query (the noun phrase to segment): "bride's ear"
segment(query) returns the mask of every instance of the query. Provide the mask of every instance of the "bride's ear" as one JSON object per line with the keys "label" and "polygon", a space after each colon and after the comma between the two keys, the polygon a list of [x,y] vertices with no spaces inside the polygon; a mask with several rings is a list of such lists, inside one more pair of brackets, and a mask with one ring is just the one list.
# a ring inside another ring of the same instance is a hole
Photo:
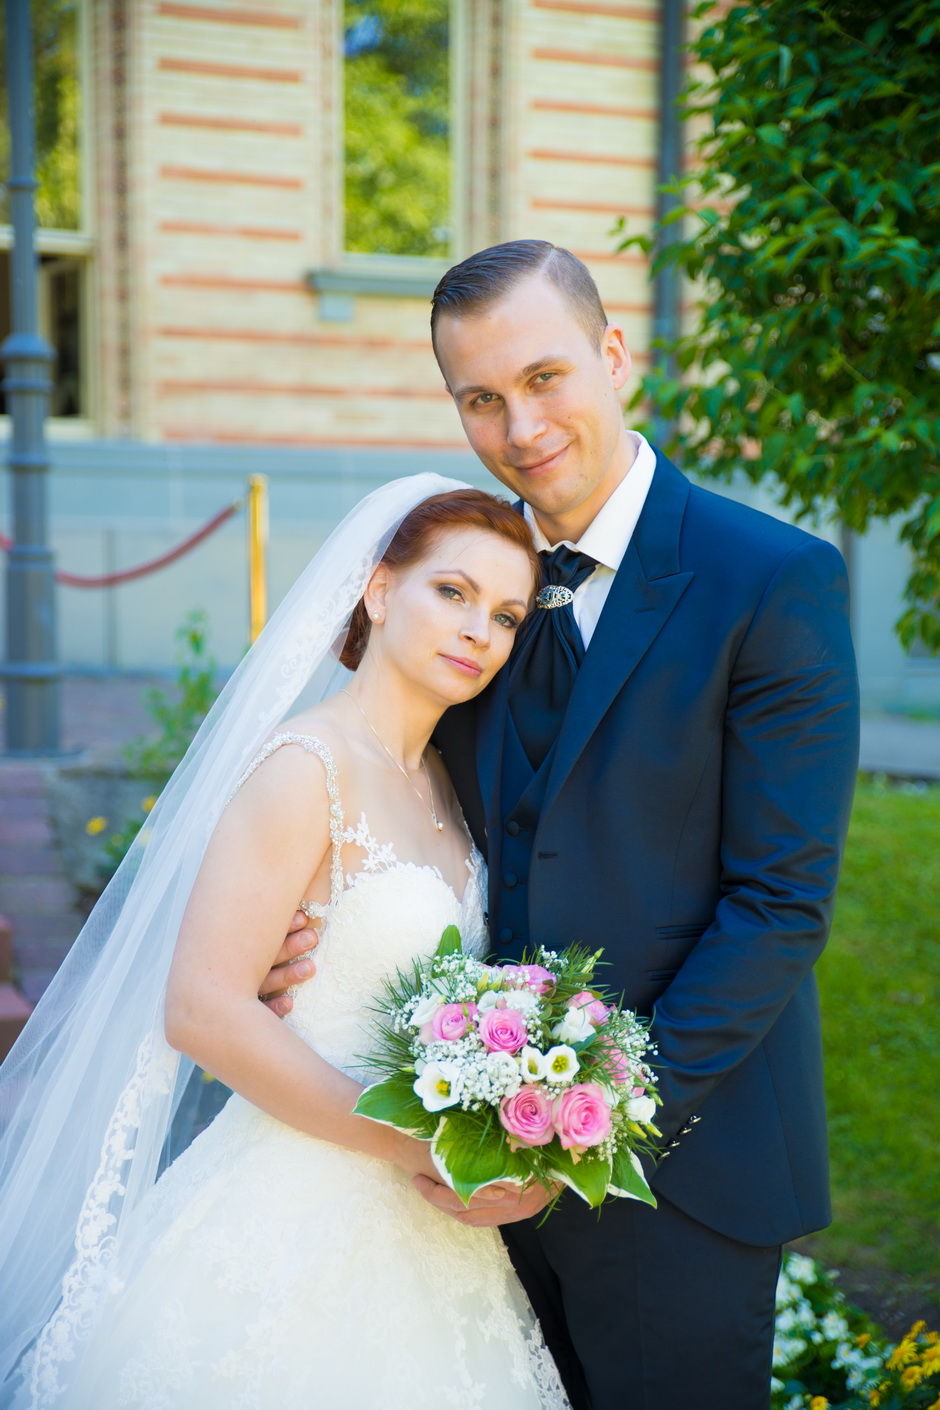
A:
{"label": "bride's ear", "polygon": [[378,625],[385,621],[388,590],[392,576],[388,567],[385,563],[379,563],[372,575],[363,594],[363,603],[369,618],[373,625]]}

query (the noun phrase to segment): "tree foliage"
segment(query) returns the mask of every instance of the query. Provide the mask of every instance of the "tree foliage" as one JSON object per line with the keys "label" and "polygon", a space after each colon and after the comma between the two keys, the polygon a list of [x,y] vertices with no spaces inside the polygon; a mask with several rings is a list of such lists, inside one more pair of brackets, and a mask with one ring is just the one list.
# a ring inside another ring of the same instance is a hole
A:
{"label": "tree foliage", "polygon": [[446,256],[449,251],[450,193],[448,0],[346,0],[345,65],[346,250],[412,256]]}
{"label": "tree foliage", "polygon": [[[80,224],[79,135],[81,110],[78,53],[77,14],[78,0],[31,0],[35,69],[36,178],[39,186],[35,198],[37,223],[45,228],[78,229]],[[0,25],[0,179],[8,179],[10,158],[5,30]],[[4,191],[0,203],[0,222],[9,222],[8,200]]]}
{"label": "tree foliage", "polygon": [[[670,346],[678,376],[664,362],[646,377],[636,400],[650,399],[661,416],[674,422],[688,459],[716,478],[744,471],[753,481],[775,476],[782,501],[801,514],[836,514],[848,528],[862,532],[870,520],[895,517],[912,556],[906,610],[897,627],[906,645],[920,637],[934,650],[940,649],[940,262],[940,0],[753,0],[710,20],[712,5],[697,11],[703,26],[691,48],[709,77],[688,84],[684,108],[706,125],[698,146],[701,168],[680,184],[685,202],[683,234],[663,230],[654,267],[673,262],[700,285],[693,328]],[[624,242],[652,247],[642,236]]]}

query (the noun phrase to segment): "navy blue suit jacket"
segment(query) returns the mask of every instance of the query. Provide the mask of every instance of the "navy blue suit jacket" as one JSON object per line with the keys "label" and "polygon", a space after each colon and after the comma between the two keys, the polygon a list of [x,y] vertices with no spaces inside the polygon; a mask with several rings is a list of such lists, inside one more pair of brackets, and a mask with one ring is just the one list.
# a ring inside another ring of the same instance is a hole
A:
{"label": "navy blue suit jacket", "polygon": [[[575,942],[605,947],[603,979],[629,1006],[654,1017],[665,1152],[653,1175],[654,1188],[696,1220],[748,1244],[775,1245],[825,1225],[830,1217],[819,1014],[812,968],[826,942],[857,768],[858,705],[844,563],[833,546],[787,524],[696,487],[659,454],[649,496],[580,669],[554,755],[527,878],[530,937],[554,949]],[[489,860],[491,915],[498,911],[503,824],[498,782],[510,671],[504,670],[479,700],[446,712],[436,737],[470,823]]]}

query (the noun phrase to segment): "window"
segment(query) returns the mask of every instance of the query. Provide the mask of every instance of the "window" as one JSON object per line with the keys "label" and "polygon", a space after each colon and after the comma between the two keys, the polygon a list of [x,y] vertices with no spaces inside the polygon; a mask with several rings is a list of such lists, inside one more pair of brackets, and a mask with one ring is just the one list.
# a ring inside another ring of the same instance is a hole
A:
{"label": "window", "polygon": [[[50,411],[54,417],[77,417],[87,414],[82,372],[86,265],[92,241],[82,233],[82,112],[80,74],[81,33],[79,0],[31,0],[35,60],[36,190],[37,245],[40,253],[39,292],[40,331],[55,349],[54,384]],[[12,241],[8,196],[5,186],[0,186],[0,342],[10,332],[9,264]],[[9,126],[6,120],[0,126],[0,180],[7,180],[10,165]],[[7,118],[5,34],[0,28],[0,112]],[[0,413],[6,409],[0,392]]]}
{"label": "window", "polygon": [[450,73],[451,21],[449,0],[344,0],[345,251],[355,254],[448,259],[453,247],[451,78]]}

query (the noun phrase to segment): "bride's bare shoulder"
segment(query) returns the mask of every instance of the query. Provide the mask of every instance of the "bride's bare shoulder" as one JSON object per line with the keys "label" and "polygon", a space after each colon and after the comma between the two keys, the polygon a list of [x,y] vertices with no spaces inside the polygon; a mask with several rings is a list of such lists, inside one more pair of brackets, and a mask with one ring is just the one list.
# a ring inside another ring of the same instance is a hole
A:
{"label": "bride's bare shoulder", "polygon": [[287,734],[320,741],[332,755],[338,767],[342,767],[348,756],[348,746],[341,720],[341,715],[334,706],[332,700],[328,700],[283,721],[271,735],[271,739]]}

